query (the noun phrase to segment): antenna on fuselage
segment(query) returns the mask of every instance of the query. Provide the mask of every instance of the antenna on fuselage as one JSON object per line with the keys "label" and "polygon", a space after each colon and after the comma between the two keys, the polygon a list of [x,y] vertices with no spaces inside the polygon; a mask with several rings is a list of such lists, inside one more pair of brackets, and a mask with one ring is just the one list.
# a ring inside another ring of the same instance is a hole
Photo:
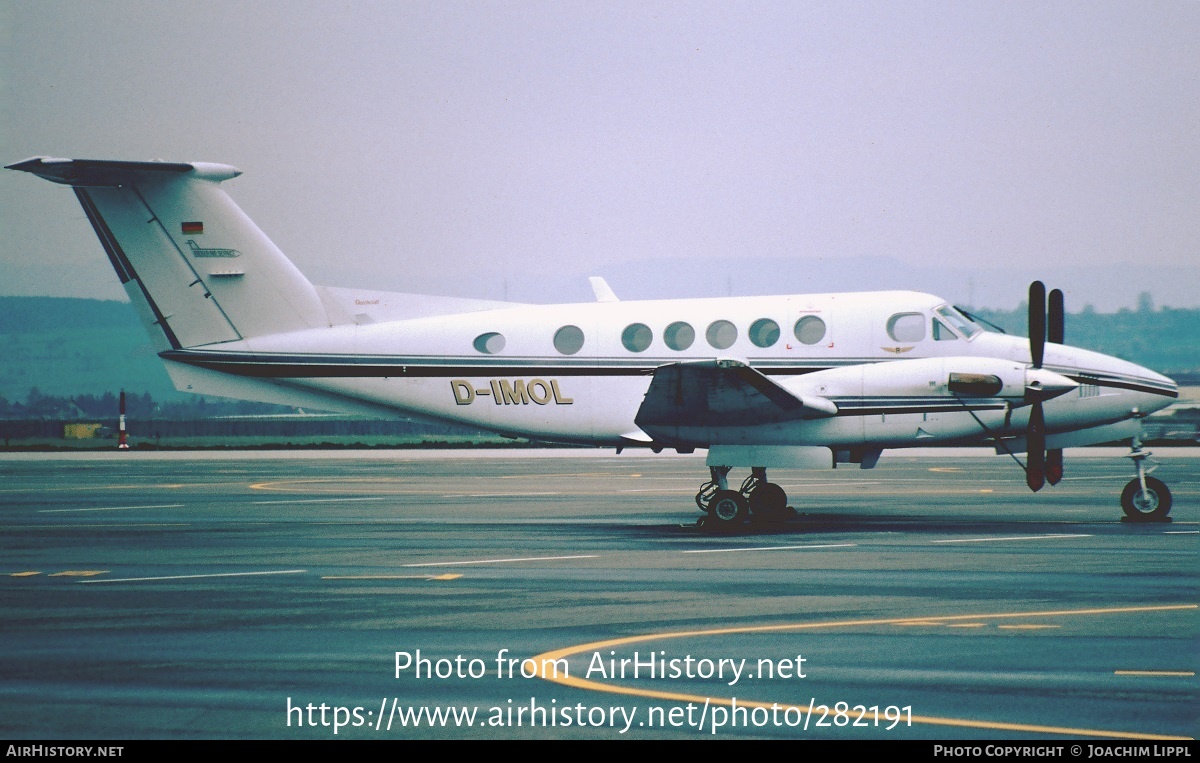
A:
{"label": "antenna on fuselage", "polygon": [[599,276],[592,276],[588,279],[594,294],[597,302],[602,303],[607,303],[618,302],[619,298],[615,294],[604,278]]}

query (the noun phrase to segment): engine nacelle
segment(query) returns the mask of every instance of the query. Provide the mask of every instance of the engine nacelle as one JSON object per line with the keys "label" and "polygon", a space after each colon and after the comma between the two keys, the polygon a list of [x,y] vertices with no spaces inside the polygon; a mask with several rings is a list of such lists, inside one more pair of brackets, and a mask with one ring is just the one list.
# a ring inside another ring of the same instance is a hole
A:
{"label": "engine nacelle", "polygon": [[1042,400],[1078,386],[1073,380],[1046,369],[1035,369],[1014,361],[992,358],[968,357],[943,357],[893,361],[824,370],[791,379],[781,385],[794,394],[836,398],[843,396],[888,398],[941,396],[966,399],[993,398],[1023,400],[1035,392]]}

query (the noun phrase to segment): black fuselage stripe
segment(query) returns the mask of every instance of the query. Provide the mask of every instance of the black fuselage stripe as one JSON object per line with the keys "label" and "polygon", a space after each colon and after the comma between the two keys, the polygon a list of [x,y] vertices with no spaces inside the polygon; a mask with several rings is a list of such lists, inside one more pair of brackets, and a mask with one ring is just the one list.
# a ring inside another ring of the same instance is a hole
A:
{"label": "black fuselage stripe", "polygon": [[[159,354],[165,359],[252,375],[305,376],[345,375],[339,369],[346,369],[351,376],[360,370],[364,376],[442,375],[449,376],[501,374],[516,375],[535,373],[565,375],[650,375],[668,362],[639,363],[594,361],[570,362],[550,364],[534,359],[523,362],[510,359],[480,360],[461,358],[418,356],[414,357],[379,356],[273,355],[195,350],[171,350]],[[755,366],[754,370],[767,375],[796,376],[831,369],[829,365],[812,366]],[[281,374],[280,369],[298,372]]]}
{"label": "black fuselage stripe", "polygon": [[1092,377],[1068,376],[1073,380],[1083,385],[1089,385],[1124,389],[1161,395],[1167,397],[1178,398],[1178,389],[1161,386],[1152,386],[1142,383]]}
{"label": "black fuselage stripe", "polygon": [[282,362],[246,362],[190,358],[186,353],[169,353],[162,353],[163,359],[180,361],[192,365],[244,376],[263,378],[379,378],[383,377],[426,378],[468,378],[486,376],[523,376],[527,377],[548,376],[651,376],[655,367],[513,366],[474,366],[407,364],[301,364]]}

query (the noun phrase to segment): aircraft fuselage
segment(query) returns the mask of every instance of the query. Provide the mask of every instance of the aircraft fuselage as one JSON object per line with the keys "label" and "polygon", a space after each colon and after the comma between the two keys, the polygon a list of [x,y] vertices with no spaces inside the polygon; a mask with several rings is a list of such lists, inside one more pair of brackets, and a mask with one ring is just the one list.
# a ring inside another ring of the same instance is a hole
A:
{"label": "aircraft fuselage", "polygon": [[[719,358],[738,359],[791,391],[830,399],[839,409],[831,418],[709,428],[710,442],[892,447],[986,441],[985,429],[1008,436],[1026,429],[1028,412],[1018,402],[1024,384],[986,405],[971,397],[972,410],[945,388],[946,375],[956,368],[968,373],[988,359],[1007,360],[1015,371],[1031,362],[1028,340],[950,324],[945,300],[912,291],[519,306],[378,323],[359,313],[360,323],[294,332],[163,353],[170,365],[183,364],[371,403],[403,413],[541,439],[614,445],[644,442],[634,421],[656,368],[673,363]],[[1050,432],[1101,426],[1142,416],[1169,405],[1177,393],[1170,379],[1131,363],[1070,346],[1049,344],[1044,367],[1080,382],[1078,388],[1045,403]],[[911,362],[939,358],[959,359],[946,367]],[[574,343],[554,339],[566,329]],[[706,447],[702,437],[682,444]]]}

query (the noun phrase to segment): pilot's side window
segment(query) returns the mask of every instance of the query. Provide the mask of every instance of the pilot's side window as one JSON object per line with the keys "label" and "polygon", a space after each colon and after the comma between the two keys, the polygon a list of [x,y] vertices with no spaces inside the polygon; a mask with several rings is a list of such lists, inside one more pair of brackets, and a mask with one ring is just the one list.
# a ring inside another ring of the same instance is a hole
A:
{"label": "pilot's side window", "polygon": [[727,349],[735,343],[738,334],[736,326],[728,320],[717,320],[710,324],[706,332],[706,337],[709,344],[716,349]]}
{"label": "pilot's side window", "polygon": [[639,323],[634,323],[626,327],[622,333],[621,339],[624,347],[631,352],[641,352],[647,349],[650,345],[653,339],[653,332],[647,325]]}
{"label": "pilot's side window", "polygon": [[891,339],[898,342],[918,342],[924,340],[926,334],[925,325],[925,316],[921,313],[899,313],[892,316],[887,323],[887,332]]}
{"label": "pilot's side window", "polygon": [[753,344],[761,348],[768,348],[775,344],[778,340],[780,336],[780,329],[778,324],[770,319],[764,318],[756,321],[752,324],[749,330],[749,336]]}
{"label": "pilot's side window", "polygon": [[663,335],[664,341],[670,349],[678,351],[687,350],[693,343],[695,339],[695,330],[690,324],[681,321],[672,323],[664,330]]}
{"label": "pilot's side window", "polygon": [[958,336],[951,331],[948,327],[935,318],[932,322],[932,333],[935,341],[944,341],[957,340]]}
{"label": "pilot's side window", "polygon": [[567,325],[560,328],[554,335],[553,343],[557,351],[565,355],[571,355],[575,354],[583,347],[584,341],[584,336],[583,332],[579,327],[572,325]]}
{"label": "pilot's side window", "polygon": [[825,322],[819,317],[815,315],[807,315],[800,318],[796,323],[794,327],[794,334],[797,340],[806,345],[813,345],[819,343],[824,338],[827,328]]}

